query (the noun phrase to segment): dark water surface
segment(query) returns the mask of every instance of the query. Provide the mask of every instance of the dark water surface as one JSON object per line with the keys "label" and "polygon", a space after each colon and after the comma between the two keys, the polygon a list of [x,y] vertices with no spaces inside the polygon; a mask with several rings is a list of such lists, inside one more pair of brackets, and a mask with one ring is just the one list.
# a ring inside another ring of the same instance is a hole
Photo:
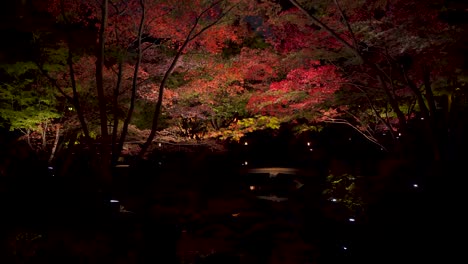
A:
{"label": "dark water surface", "polygon": [[[463,191],[449,183],[460,170],[458,166],[446,166],[442,172],[429,170],[424,162],[410,164],[397,160],[386,161],[379,165],[370,159],[322,160],[316,153],[286,158],[273,154],[251,152],[247,155],[227,153],[210,154],[193,152],[189,153],[168,153],[155,155],[151,160],[115,170],[113,188],[109,193],[100,192],[85,168],[76,167],[76,174],[69,177],[52,176],[40,166],[18,166],[20,178],[2,178],[1,200],[2,216],[0,257],[3,263],[320,263],[342,263],[346,262],[379,263],[407,262],[420,263],[439,257],[444,261],[460,252],[454,239],[462,236]],[[282,203],[255,199],[245,194],[241,172],[248,166],[296,166],[308,171],[313,179],[301,192],[295,193],[288,202]],[[370,178],[368,191],[376,198],[367,207],[364,216],[354,219],[352,215],[347,215],[322,195],[328,174],[344,172],[365,175]]]}

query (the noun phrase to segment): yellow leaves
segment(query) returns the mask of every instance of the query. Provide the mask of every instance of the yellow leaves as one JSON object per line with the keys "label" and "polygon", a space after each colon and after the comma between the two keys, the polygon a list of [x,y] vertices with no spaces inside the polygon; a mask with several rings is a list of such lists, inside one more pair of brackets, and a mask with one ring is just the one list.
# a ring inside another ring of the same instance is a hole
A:
{"label": "yellow leaves", "polygon": [[229,139],[234,141],[238,141],[248,133],[251,133],[260,130],[271,129],[276,130],[274,129],[279,129],[282,121],[276,117],[264,116],[258,115],[251,118],[247,118],[241,119],[234,123],[229,126],[229,128],[220,131],[216,133],[212,133],[210,136],[214,137],[218,137],[222,139]]}

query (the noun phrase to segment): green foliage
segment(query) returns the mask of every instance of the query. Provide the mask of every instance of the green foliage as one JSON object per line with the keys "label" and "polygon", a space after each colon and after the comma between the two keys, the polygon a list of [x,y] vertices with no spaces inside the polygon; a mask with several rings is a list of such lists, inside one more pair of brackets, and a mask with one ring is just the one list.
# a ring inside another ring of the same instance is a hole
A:
{"label": "green foliage", "polygon": [[4,71],[4,73],[12,78],[16,79],[19,78],[24,75],[28,72],[32,70],[36,70],[38,69],[36,65],[32,62],[16,62],[18,63],[4,65],[0,65],[0,69]]}
{"label": "green foliage", "polygon": [[[144,100],[136,100],[135,105],[135,109],[130,123],[140,130],[151,129],[152,124],[153,120],[154,108],[154,104]],[[163,111],[160,115],[158,119],[158,126],[160,129],[164,129],[171,125],[173,122],[171,118],[167,113]],[[123,120],[123,115],[122,118]]]}
{"label": "green foliage", "polygon": [[246,47],[252,49],[265,49],[271,46],[271,45],[266,42],[265,43],[265,38],[258,34],[254,34],[253,36],[245,38],[242,43],[236,43],[231,41],[227,43],[227,45],[223,48],[222,52],[222,56],[224,59],[228,59],[240,54],[243,47]]}
{"label": "green foliage", "polygon": [[301,125],[294,126],[292,129],[294,133],[294,134],[299,135],[306,132],[320,132],[323,128],[322,126],[305,124],[299,124]]}
{"label": "green foliage", "polygon": [[262,36],[258,34],[255,35],[255,36],[248,38],[246,38],[243,42],[243,46],[246,47],[253,49],[265,49],[271,46],[271,45],[265,42],[265,38]]}
{"label": "green foliage", "polygon": [[66,48],[62,47],[61,48],[57,47],[52,47],[54,48],[44,48],[42,51],[42,56],[46,58],[47,58],[47,63],[43,64],[43,69],[48,72],[60,72],[65,71],[67,70],[66,61],[68,55],[68,51]]}
{"label": "green foliage", "polygon": [[143,100],[136,100],[135,105],[135,110],[133,115],[132,116],[132,121],[131,123],[140,129],[147,129],[151,128],[152,123],[153,119],[154,105]]}
{"label": "green foliage", "polygon": [[272,130],[276,130],[280,128],[282,122],[279,118],[270,116],[266,116],[256,115],[258,116],[247,118],[243,118],[232,124],[228,128],[212,134],[211,137],[217,137],[223,140],[229,140],[238,141],[247,134],[251,133],[256,131],[269,129]]}
{"label": "green foliage", "polygon": [[229,125],[231,121],[237,118],[241,118],[247,115],[246,107],[248,100],[248,95],[240,95],[235,97],[223,96],[219,96],[216,101],[218,104],[212,107],[213,113],[212,119],[217,120],[223,122],[227,125]]}
{"label": "green foliage", "polygon": [[247,118],[240,120],[239,119],[238,125],[240,129],[245,129],[252,130],[252,132],[256,130],[263,129],[279,129],[281,124],[280,120],[276,117],[264,116],[256,116],[253,118]]}
{"label": "green foliage", "polygon": [[0,83],[0,126],[9,128],[11,130],[36,130],[41,123],[60,117],[55,107],[57,102],[53,90],[46,85],[40,83],[39,79],[36,74],[38,74],[37,69],[32,62],[19,62],[11,65],[2,65],[5,75],[6,82]]}
{"label": "green foliage", "polygon": [[364,200],[362,196],[362,190],[360,190],[360,183],[361,177],[345,173],[341,175],[335,175],[331,174],[327,176],[326,190],[323,193],[327,199],[345,207],[348,212],[352,214],[356,215],[363,211],[365,206]]}
{"label": "green foliage", "polygon": [[171,89],[183,86],[189,82],[189,80],[185,79],[185,73],[175,72],[173,73],[172,73],[168,80],[166,84],[166,88],[169,89]]}

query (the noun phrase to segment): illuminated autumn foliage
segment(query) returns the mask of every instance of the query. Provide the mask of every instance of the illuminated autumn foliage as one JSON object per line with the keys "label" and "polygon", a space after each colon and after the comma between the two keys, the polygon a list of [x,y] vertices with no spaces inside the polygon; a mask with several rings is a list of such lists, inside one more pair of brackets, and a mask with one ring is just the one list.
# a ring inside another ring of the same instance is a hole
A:
{"label": "illuminated autumn foliage", "polygon": [[[38,69],[73,109],[67,119],[82,130],[85,138],[100,138],[118,147],[111,152],[118,156],[130,125],[150,131],[143,151],[150,146],[158,130],[179,131],[181,137],[200,138],[230,134],[243,134],[252,130],[276,127],[259,125],[244,126],[254,120],[274,120],[280,124],[293,124],[298,120],[310,127],[336,123],[350,126],[376,144],[379,133],[388,133],[396,141],[397,133],[408,131],[411,123],[417,117],[424,121],[428,135],[436,150],[438,124],[445,123],[439,116],[449,116],[455,98],[460,96],[466,72],[458,52],[463,49],[463,28],[458,24],[451,24],[443,16],[450,4],[439,1],[386,1],[348,0],[318,1],[292,0],[288,1],[196,0],[186,1],[164,0],[97,1],[43,0],[35,3],[39,10],[46,12],[55,19],[58,33],[52,39],[45,33],[35,39],[39,54]],[[441,105],[446,105],[444,114],[437,114]]]}
{"label": "illuminated autumn foliage", "polygon": [[319,109],[315,107],[332,99],[334,94],[341,86],[344,80],[339,74],[334,66],[330,65],[321,66],[319,62],[313,61],[305,68],[299,68],[291,70],[287,75],[285,79],[278,82],[272,82],[268,91],[256,94],[250,98],[248,106],[253,112],[258,112],[266,114],[294,117],[296,118],[305,112],[310,114]]}

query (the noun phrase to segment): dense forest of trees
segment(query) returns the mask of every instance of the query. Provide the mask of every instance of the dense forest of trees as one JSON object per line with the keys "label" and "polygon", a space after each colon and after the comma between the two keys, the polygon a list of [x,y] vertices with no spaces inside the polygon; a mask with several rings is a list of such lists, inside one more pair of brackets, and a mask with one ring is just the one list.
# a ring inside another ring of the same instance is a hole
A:
{"label": "dense forest of trees", "polygon": [[[130,152],[143,157],[157,136],[165,135],[174,140],[239,140],[250,133],[261,130],[274,131],[286,125],[298,134],[310,131],[318,131],[330,124],[338,124],[352,128],[377,147],[390,151],[402,146],[406,155],[438,160],[456,157],[466,144],[463,134],[466,130],[466,85],[467,79],[466,54],[466,22],[461,14],[465,10],[461,1],[347,1],[245,1],[241,0],[193,1],[114,0],[92,1],[43,0],[39,1],[24,1],[10,6],[1,29],[5,39],[2,45],[0,72],[1,76],[0,121],[4,129],[20,133],[32,148],[46,155],[52,163],[57,149],[74,143],[90,144],[99,143],[101,156],[106,168],[116,163],[120,156]],[[129,149],[127,141],[140,141]]]}

